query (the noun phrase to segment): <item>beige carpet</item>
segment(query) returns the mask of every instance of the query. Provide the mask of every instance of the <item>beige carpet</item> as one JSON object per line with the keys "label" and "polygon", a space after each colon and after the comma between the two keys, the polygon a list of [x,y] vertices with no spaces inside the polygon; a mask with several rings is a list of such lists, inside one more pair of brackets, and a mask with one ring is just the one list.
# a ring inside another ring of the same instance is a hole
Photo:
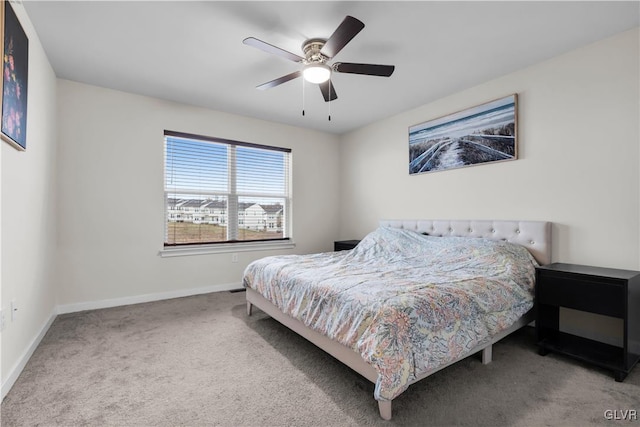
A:
{"label": "beige carpet", "polygon": [[596,425],[635,425],[625,421],[607,421],[604,410],[640,410],[640,368],[636,368],[624,383],[616,383],[609,372],[552,354],[545,357],[537,355],[532,328],[525,328],[494,346],[494,363],[483,366],[477,357],[468,358],[412,386],[394,402],[394,419],[390,422],[380,420],[373,394],[373,385],[317,348],[257,310],[250,319],[245,313],[244,293],[225,292],[59,316],[2,404],[2,426],[202,426],[215,425],[238,426],[453,425],[481,426]]}

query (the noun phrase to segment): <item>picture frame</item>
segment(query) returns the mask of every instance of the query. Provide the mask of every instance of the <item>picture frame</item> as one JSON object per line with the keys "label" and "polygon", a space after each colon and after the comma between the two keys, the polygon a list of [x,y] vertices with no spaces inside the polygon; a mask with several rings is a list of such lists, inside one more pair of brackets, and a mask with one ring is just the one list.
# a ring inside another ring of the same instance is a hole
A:
{"label": "picture frame", "polygon": [[25,32],[9,1],[0,0],[2,10],[0,14],[2,25],[2,56],[2,97],[0,131],[0,137],[15,148],[22,151],[26,150],[27,110],[29,41]]}
{"label": "picture frame", "polygon": [[412,175],[476,165],[517,159],[517,94],[512,94],[505,97],[409,127],[409,174]]}

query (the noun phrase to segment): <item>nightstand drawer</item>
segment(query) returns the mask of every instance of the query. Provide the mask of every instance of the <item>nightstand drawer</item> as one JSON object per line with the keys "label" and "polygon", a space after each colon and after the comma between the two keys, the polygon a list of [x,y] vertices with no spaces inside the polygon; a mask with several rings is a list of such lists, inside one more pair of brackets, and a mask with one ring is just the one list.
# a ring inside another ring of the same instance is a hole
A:
{"label": "nightstand drawer", "polygon": [[626,301],[625,296],[626,289],[623,284],[587,279],[583,277],[578,278],[560,277],[550,274],[545,274],[538,284],[539,288],[537,293],[538,301],[543,304],[559,306],[615,317],[624,317]]}

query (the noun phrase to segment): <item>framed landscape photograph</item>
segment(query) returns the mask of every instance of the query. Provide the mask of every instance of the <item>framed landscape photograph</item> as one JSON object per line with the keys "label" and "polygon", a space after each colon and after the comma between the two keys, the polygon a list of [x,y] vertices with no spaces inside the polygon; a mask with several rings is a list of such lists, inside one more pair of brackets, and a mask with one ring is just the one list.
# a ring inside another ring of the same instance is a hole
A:
{"label": "framed landscape photograph", "polygon": [[26,150],[27,100],[28,76],[28,39],[10,3],[6,1],[1,1],[3,29],[2,34],[2,64],[3,68],[2,91],[2,110],[0,131],[1,138],[19,150]]}
{"label": "framed landscape photograph", "polygon": [[497,162],[517,159],[517,93],[493,101],[452,114],[409,127],[409,175],[457,168],[492,162]]}

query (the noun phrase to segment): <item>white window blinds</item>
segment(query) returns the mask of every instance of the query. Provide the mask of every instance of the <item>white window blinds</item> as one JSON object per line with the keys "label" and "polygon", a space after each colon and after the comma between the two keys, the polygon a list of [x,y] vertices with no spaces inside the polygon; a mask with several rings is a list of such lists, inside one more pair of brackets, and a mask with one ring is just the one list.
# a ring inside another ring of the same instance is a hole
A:
{"label": "white window blinds", "polygon": [[286,148],[273,147],[165,130],[165,186],[165,246],[263,241],[268,240],[285,240],[290,238],[290,220],[291,190],[290,182],[291,150]]}

